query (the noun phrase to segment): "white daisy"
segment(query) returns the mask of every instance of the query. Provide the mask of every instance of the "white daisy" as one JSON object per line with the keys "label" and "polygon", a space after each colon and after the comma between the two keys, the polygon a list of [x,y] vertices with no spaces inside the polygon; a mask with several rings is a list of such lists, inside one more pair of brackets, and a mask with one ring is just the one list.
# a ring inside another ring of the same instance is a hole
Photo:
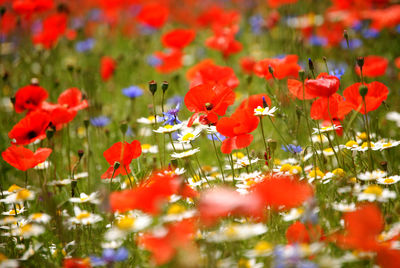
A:
{"label": "white daisy", "polygon": [[334,123],[334,125],[323,127],[322,126],[318,129],[319,128],[313,128],[313,133],[311,134],[316,134],[329,132],[335,130],[341,129],[343,127],[340,125],[335,125]]}
{"label": "white daisy", "polygon": [[182,122],[181,124],[171,125],[160,126],[158,129],[154,130],[153,131],[157,133],[171,133],[176,131],[183,127],[183,126]]}
{"label": "white daisy", "polygon": [[394,184],[400,181],[400,176],[398,175],[395,175],[387,177],[383,178],[380,178],[376,179],[376,180],[378,184],[389,185]]}
{"label": "white daisy", "polygon": [[171,157],[175,159],[180,159],[189,157],[199,152],[200,150],[200,148],[196,148],[194,149],[190,149],[192,150],[185,151],[181,153],[177,153],[175,152],[171,154]]}
{"label": "white daisy", "polygon": [[387,173],[381,170],[375,170],[371,172],[367,171],[368,172],[358,174],[357,178],[363,181],[371,181],[386,177]]}
{"label": "white daisy", "polygon": [[77,225],[88,225],[93,224],[102,220],[102,217],[96,214],[91,213],[87,211],[83,211],[78,207],[75,206],[74,209],[75,217],[72,217],[68,219],[68,223],[70,223],[70,227],[73,228]]}
{"label": "white daisy", "polygon": [[254,109],[254,115],[257,116],[274,116],[274,113],[279,109],[276,107],[271,107],[273,108],[268,107],[262,108],[264,107],[259,106],[258,107]]}
{"label": "white daisy", "polygon": [[244,240],[248,239],[252,237],[258,236],[267,232],[267,228],[264,224],[260,223],[254,224],[240,224],[235,223],[227,225],[221,227],[216,231],[210,232],[204,235],[207,241],[211,242],[215,242],[217,243],[225,241],[233,241]]}
{"label": "white daisy", "polygon": [[94,192],[89,195],[85,194],[86,193],[81,193],[79,198],[77,197],[73,197],[69,199],[70,202],[75,203],[86,203],[99,204],[100,202],[101,201],[97,198],[98,196],[98,192]]}

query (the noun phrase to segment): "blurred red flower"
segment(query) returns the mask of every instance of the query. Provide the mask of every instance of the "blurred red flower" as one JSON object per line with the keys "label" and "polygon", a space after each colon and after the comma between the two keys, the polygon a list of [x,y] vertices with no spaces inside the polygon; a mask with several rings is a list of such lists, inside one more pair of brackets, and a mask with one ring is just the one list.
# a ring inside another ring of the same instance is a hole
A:
{"label": "blurred red flower", "polygon": [[148,26],[155,28],[161,28],[166,22],[168,18],[169,14],[169,9],[164,5],[160,3],[148,3],[143,6],[138,15],[137,18],[138,21]]}
{"label": "blurred red flower", "polygon": [[103,80],[103,81],[107,81],[111,78],[115,71],[116,67],[116,61],[112,58],[108,56],[103,56],[101,59],[100,73]]}
{"label": "blurred red flower", "polygon": [[191,43],[194,39],[196,35],[195,31],[191,29],[176,29],[168,32],[163,35],[161,40],[163,45],[168,48],[178,49],[178,50],[182,49]]}
{"label": "blurred red flower", "polygon": [[32,168],[45,161],[51,153],[53,149],[47,148],[39,148],[34,152],[22,146],[12,145],[6,149],[2,154],[3,159],[9,164],[14,167],[20,170],[25,171]]}
{"label": "blurred red flower", "polygon": [[[386,71],[388,65],[388,61],[386,58],[379,56],[368,56],[364,58],[364,64],[362,69],[363,73],[362,71],[364,77],[376,77],[384,75]],[[356,67],[355,65],[355,70],[358,75],[362,74],[358,65]]]}
{"label": "blurred red flower", "polygon": [[206,40],[205,45],[210,48],[221,52],[224,57],[224,58],[228,58],[231,54],[239,53],[242,49],[242,44],[236,40],[235,41],[235,36],[238,30],[238,26],[228,28],[228,27],[214,29],[214,35]]}
{"label": "blurred red flower", "polygon": [[338,91],[340,85],[340,81],[336,76],[324,74],[320,74],[316,79],[308,79],[305,83],[306,89],[308,94],[315,97],[328,97],[332,95],[336,92]]}
{"label": "blurred red flower", "polygon": [[229,88],[225,86],[221,85],[201,84],[190,89],[186,94],[184,100],[186,106],[189,111],[194,112],[189,121],[188,126],[191,126],[196,118],[200,115],[200,121],[204,124],[215,124],[218,120],[218,116],[224,116],[228,106],[233,105],[235,98],[235,93]]}
{"label": "blurred red flower", "polygon": [[86,99],[82,99],[82,95],[81,91],[77,88],[69,88],[60,94],[58,98],[58,103],[62,106],[67,108],[67,109],[76,111],[84,109],[88,107],[88,103]]}
{"label": "blurred red flower", "polygon": [[169,197],[174,194],[180,195],[184,197],[190,197],[192,198],[197,196],[197,192],[191,188],[178,176],[170,172],[160,171],[162,172],[155,171],[148,179],[144,181],[138,186],[132,189],[119,192],[113,192],[110,196],[110,205],[112,211],[116,211],[123,212],[136,209],[142,210],[144,212],[149,213],[154,215],[159,213],[163,204],[168,201]]}
{"label": "blurred red flower", "polygon": [[329,112],[328,109],[328,98],[325,97],[319,98],[313,102],[310,111],[311,118],[315,120],[325,120],[329,121],[334,120],[343,120],[346,115],[353,109],[347,105],[344,99],[341,95],[335,93],[329,97]]}
{"label": "blurred red flower", "polygon": [[146,233],[139,237],[138,244],[142,246],[151,252],[153,260],[157,266],[165,264],[169,262],[176,254],[178,250],[196,250],[193,241],[196,234],[196,228],[193,219],[186,219],[181,221],[173,223],[168,226],[165,234],[159,235],[154,234],[150,233]]}
{"label": "blurred red flower", "polygon": [[45,139],[46,135],[46,131],[49,126],[50,122],[50,116],[46,112],[42,111],[36,111],[27,115],[16,124],[8,134],[9,138],[12,139],[14,144],[23,145],[29,144],[37,140]]}
{"label": "blurred red flower", "polygon": [[174,71],[182,67],[182,58],[183,54],[181,50],[173,49],[172,49],[165,52],[158,51],[154,53],[154,56],[160,60],[161,64],[155,67],[158,72],[163,73],[169,73]]}
{"label": "blurred red flower", "polygon": [[43,30],[33,36],[33,44],[41,44],[44,48],[49,49],[55,45],[59,37],[64,34],[67,28],[67,15],[64,13],[56,13],[58,14],[49,15],[43,22]]}
{"label": "blurred red flower", "polygon": [[297,63],[298,59],[298,55],[286,55],[285,57],[280,59],[278,58],[268,59],[270,58],[264,59],[256,63],[254,67],[254,72],[257,76],[265,78],[267,80],[273,78],[269,70],[269,66],[272,67],[275,78],[280,79],[291,77],[298,78],[298,73],[301,68]]}
{"label": "blurred red flower", "polygon": [[359,89],[362,84],[360,83],[356,83],[348,87],[344,90],[343,95],[346,101],[346,105],[354,110],[364,114],[377,109],[383,101],[387,99],[389,92],[388,88],[382,83],[376,81],[368,84],[364,84],[368,89],[365,99],[366,108],[365,110],[363,99],[359,92]]}
{"label": "blurred red flower", "polygon": [[321,238],[323,234],[322,228],[318,225],[313,225],[310,223],[304,224],[298,221],[297,221],[292,224],[289,227],[286,232],[286,238],[289,244],[297,243],[300,244],[306,243],[308,244],[312,242],[319,241]]}
{"label": "blurred red flower", "polygon": [[[131,143],[126,142],[122,143],[123,142],[118,142],[114,144],[102,154],[110,166],[107,170],[101,177],[102,179],[111,178],[114,172],[114,178],[119,175],[126,175],[131,172],[130,166],[129,166],[132,160],[139,157],[142,152],[140,142],[134,139]],[[120,166],[114,171],[114,166],[115,162],[119,162]]]}
{"label": "blurred red flower", "polygon": [[218,132],[227,137],[222,143],[221,148],[221,152],[225,154],[230,154],[232,150],[244,148],[250,145],[253,139],[253,135],[249,134],[257,128],[259,122],[259,118],[254,115],[254,110],[248,109],[238,109],[229,117],[224,117],[219,120],[216,126]]}
{"label": "blurred red flower", "polygon": [[23,87],[18,90],[15,95],[14,107],[16,112],[19,113],[24,112],[22,111],[28,110],[29,112],[37,109],[41,106],[42,102],[48,98],[48,92],[43,88],[37,85],[30,85]]}

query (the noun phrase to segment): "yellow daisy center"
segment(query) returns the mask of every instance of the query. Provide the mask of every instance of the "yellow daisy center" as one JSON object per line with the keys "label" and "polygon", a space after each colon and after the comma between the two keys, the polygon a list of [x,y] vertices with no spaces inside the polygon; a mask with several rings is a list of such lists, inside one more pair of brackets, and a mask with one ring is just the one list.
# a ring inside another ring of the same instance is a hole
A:
{"label": "yellow daisy center", "polygon": [[170,206],[167,212],[167,214],[179,214],[184,212],[186,208],[181,205],[177,204],[174,204]]}
{"label": "yellow daisy center", "polygon": [[272,245],[269,243],[265,241],[261,241],[257,243],[254,248],[255,251],[260,254],[261,253],[272,250]]}
{"label": "yellow daisy center", "polygon": [[390,184],[395,182],[394,179],[390,178],[386,178],[384,181],[385,184]]}
{"label": "yellow daisy center", "polygon": [[8,192],[12,192],[17,191],[23,189],[15,184],[14,184],[12,185],[8,188]]}
{"label": "yellow daisy center", "polygon": [[195,136],[195,135],[191,133],[189,133],[185,134],[182,138],[182,141],[188,141],[194,138]]}
{"label": "yellow daisy center", "polygon": [[367,187],[364,191],[364,193],[369,194],[373,194],[377,196],[381,196],[383,191],[383,190],[380,186],[376,185],[371,185]]}
{"label": "yellow daisy center", "polygon": [[135,222],[135,219],[133,217],[125,216],[124,217],[118,220],[116,224],[117,227],[122,230],[127,230],[132,228]]}
{"label": "yellow daisy center", "polygon": [[26,189],[24,189],[20,190],[17,194],[17,200],[24,200],[28,199],[31,195],[31,192],[30,191]]}
{"label": "yellow daisy center", "polygon": [[347,147],[351,147],[356,146],[359,144],[356,142],[357,141],[352,140],[348,141],[345,145]]}
{"label": "yellow daisy center", "polygon": [[83,212],[81,213],[75,217],[79,220],[84,219],[90,217],[90,213],[86,212]]}
{"label": "yellow daisy center", "polygon": [[149,144],[142,144],[141,146],[143,150],[149,150],[151,147],[151,145]]}

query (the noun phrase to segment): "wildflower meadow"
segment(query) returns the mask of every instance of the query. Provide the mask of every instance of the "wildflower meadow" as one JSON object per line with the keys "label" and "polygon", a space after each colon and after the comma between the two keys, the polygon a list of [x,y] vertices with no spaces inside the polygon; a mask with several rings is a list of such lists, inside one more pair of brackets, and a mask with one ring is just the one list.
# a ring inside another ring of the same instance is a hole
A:
{"label": "wildflower meadow", "polygon": [[112,267],[307,268],[366,267],[399,268],[400,262],[400,2],[396,0],[30,0],[0,0],[0,267]]}

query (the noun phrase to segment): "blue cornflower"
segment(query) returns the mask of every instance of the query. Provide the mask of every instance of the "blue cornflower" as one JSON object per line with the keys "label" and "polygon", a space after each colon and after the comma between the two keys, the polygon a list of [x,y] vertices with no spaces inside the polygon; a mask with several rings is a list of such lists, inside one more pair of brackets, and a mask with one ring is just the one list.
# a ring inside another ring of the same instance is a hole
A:
{"label": "blue cornflower", "polygon": [[[351,50],[357,49],[358,48],[362,46],[362,41],[359,39],[350,39],[349,42],[349,46]],[[347,44],[346,40],[342,40],[340,44],[343,49],[349,49],[347,48]]]}
{"label": "blue cornflower", "polygon": [[138,26],[140,34],[145,35],[151,35],[155,33],[156,31],[157,33],[157,28],[152,27],[148,25],[143,24],[139,24],[139,26]]}
{"label": "blue cornflower", "polygon": [[103,127],[109,124],[110,123],[110,119],[108,117],[104,116],[100,116],[91,118],[90,117],[90,121],[93,126],[99,127]]}
{"label": "blue cornflower", "polygon": [[329,74],[335,76],[339,79],[341,79],[341,78],[344,74],[345,73],[345,69],[343,68],[339,68],[341,69],[334,69],[332,72],[331,70]]}
{"label": "blue cornflower", "polygon": [[122,89],[122,93],[126,96],[130,98],[135,98],[140,96],[143,95],[143,91],[140,87],[136,86],[132,86]]}
{"label": "blue cornflower", "polygon": [[158,66],[162,65],[163,61],[160,58],[153,55],[147,57],[147,62],[150,66],[154,67],[158,67]]}
{"label": "blue cornflower", "polygon": [[104,249],[101,257],[93,256],[90,257],[92,265],[93,266],[107,266],[115,262],[120,262],[125,260],[128,258],[129,254],[127,249],[123,247],[122,247],[117,250],[111,249]]}
{"label": "blue cornflower", "polygon": [[363,31],[362,32],[363,37],[367,39],[370,39],[377,38],[379,35],[380,34],[379,31],[376,30],[371,28],[372,29],[367,29]]}
{"label": "blue cornflower", "polygon": [[261,34],[263,25],[264,25],[264,18],[260,15],[255,15],[249,18],[249,24],[250,22],[252,32],[257,35]]}
{"label": "blue cornflower", "polygon": [[210,140],[219,141],[223,141],[227,138],[221,134],[217,132],[217,133],[212,134],[208,134],[207,137]]}
{"label": "blue cornflower", "polygon": [[400,24],[396,26],[396,30],[399,34],[400,33]]}
{"label": "blue cornflower", "polygon": [[91,38],[89,38],[87,39],[76,43],[75,47],[76,51],[80,52],[84,52],[89,51],[94,47],[95,43],[95,39]]}
{"label": "blue cornflower", "polygon": [[95,9],[90,10],[89,15],[88,17],[90,21],[100,21],[101,19],[102,14],[102,10],[97,8]]}
{"label": "blue cornflower", "polygon": [[329,43],[328,42],[327,38],[314,35],[312,35],[308,40],[308,41],[311,45],[318,46],[325,46]]}
{"label": "blue cornflower", "polygon": [[180,110],[180,103],[178,103],[175,108],[171,109],[166,112],[162,113],[164,114],[164,118],[165,122],[164,121],[163,125],[171,125],[178,124],[182,123],[177,116]]}
{"label": "blue cornflower", "polygon": [[166,104],[170,106],[175,106],[179,104],[183,101],[183,97],[178,95],[176,95],[172,97],[168,99],[167,98]]}
{"label": "blue cornflower", "polygon": [[301,146],[299,146],[292,144],[288,144],[287,146],[283,145],[282,146],[281,148],[286,152],[295,153],[300,153],[302,150]]}

